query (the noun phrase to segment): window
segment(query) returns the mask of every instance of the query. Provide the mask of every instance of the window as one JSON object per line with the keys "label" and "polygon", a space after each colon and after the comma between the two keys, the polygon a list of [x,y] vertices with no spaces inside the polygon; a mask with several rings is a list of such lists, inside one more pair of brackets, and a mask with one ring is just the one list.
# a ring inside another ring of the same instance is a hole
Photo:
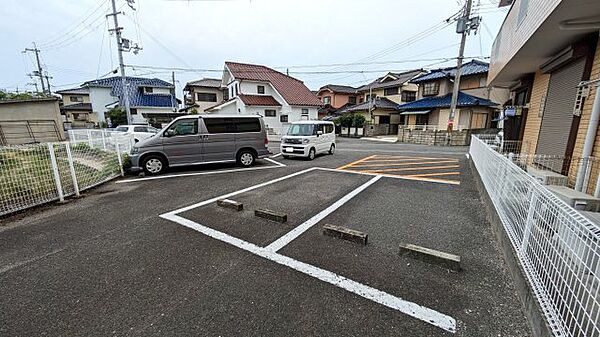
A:
{"label": "window", "polygon": [[430,83],[425,83],[423,86],[423,96],[430,96],[437,95],[439,92],[439,83],[437,82],[428,82]]}
{"label": "window", "polygon": [[283,123],[288,123],[288,115],[281,115],[280,118],[280,122]]}
{"label": "window", "polygon": [[401,96],[401,100],[404,102],[411,102],[416,100],[416,92],[412,91],[402,91]]}
{"label": "window", "polygon": [[148,132],[148,128],[144,126],[135,126],[134,128],[134,132]]}
{"label": "window", "polygon": [[528,11],[529,1],[530,0],[521,0],[520,3],[518,15],[518,19],[517,20],[518,26],[520,26],[526,16]]}
{"label": "window", "polygon": [[313,135],[317,135],[318,131],[321,131],[322,134],[324,131],[324,125],[322,124],[316,124],[315,126],[314,124],[313,131]]}
{"label": "window", "polygon": [[324,96],[323,99],[323,103],[326,104],[331,104],[331,97],[329,96]]}
{"label": "window", "polygon": [[235,126],[233,122],[233,119],[229,118],[203,118],[204,123],[209,133],[231,133],[235,132]]}
{"label": "window", "polygon": [[197,99],[197,101],[208,102],[217,102],[217,95],[214,93],[196,93]]}
{"label": "window", "polygon": [[165,132],[172,132],[173,136],[190,135],[197,134],[198,130],[198,119],[181,119],[172,124]]}
{"label": "window", "polygon": [[330,124],[326,124],[325,127],[325,133],[332,133],[334,129],[334,126]]}
{"label": "window", "polygon": [[421,115],[416,115],[416,125],[427,125],[428,123],[428,115],[426,114],[419,114]]}
{"label": "window", "polygon": [[257,93],[260,94],[265,94],[265,87],[262,85],[258,85],[257,88]]}
{"label": "window", "polygon": [[265,117],[276,117],[276,110],[268,109],[264,111],[265,113]]}
{"label": "window", "polygon": [[115,130],[115,131],[120,132],[128,132],[129,128],[126,126],[119,126],[121,127],[117,127]]}
{"label": "window", "polygon": [[373,95],[367,94],[365,99],[367,100],[371,100],[371,96],[373,100],[374,99],[377,97],[377,94],[371,94]]}
{"label": "window", "polygon": [[389,88],[385,88],[384,91],[384,96],[398,95],[399,91],[399,87],[391,87]]}
{"label": "window", "polygon": [[355,104],[356,104],[357,100],[356,96],[349,96],[348,99],[348,103]]}
{"label": "window", "polygon": [[137,115],[137,109],[134,108],[130,108],[130,111],[131,115]]}
{"label": "window", "polygon": [[258,118],[235,118],[234,121],[236,131],[240,133],[251,132],[260,132],[261,130],[261,126],[260,122]]}
{"label": "window", "polygon": [[309,109],[304,109],[304,107],[301,111],[301,114],[304,115],[308,115],[309,113]]}
{"label": "window", "polygon": [[69,98],[70,102],[83,102],[83,97],[77,96],[70,96]]}
{"label": "window", "polygon": [[144,87],[145,93],[153,93],[153,88],[149,87],[145,87],[145,89]]}
{"label": "window", "polygon": [[296,136],[309,136],[314,134],[313,129],[314,125],[312,124],[291,124],[291,125],[288,129],[287,135]]}

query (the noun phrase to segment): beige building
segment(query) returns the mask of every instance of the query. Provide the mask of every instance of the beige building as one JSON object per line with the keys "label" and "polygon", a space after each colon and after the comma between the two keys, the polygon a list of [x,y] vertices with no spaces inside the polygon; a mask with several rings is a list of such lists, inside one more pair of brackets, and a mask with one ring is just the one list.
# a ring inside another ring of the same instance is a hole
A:
{"label": "beige building", "polygon": [[[473,60],[461,66],[461,79],[457,104],[457,110],[453,126],[453,130],[476,129],[489,128],[493,126],[493,120],[498,111],[497,107],[509,99],[508,90],[499,88],[487,87],[486,82],[489,65],[483,61]],[[403,125],[409,128],[420,128],[446,130],[448,125],[454,80],[456,73],[456,67],[450,67],[433,70],[410,81],[419,85],[417,100],[400,106]]]}
{"label": "beige building", "polygon": [[92,105],[90,101],[89,88],[85,87],[80,87],[76,88],[68,89],[57,91],[56,93],[62,95],[62,103],[60,108],[62,116],[65,116],[65,122],[69,124],[72,127],[85,127],[91,125],[97,125],[99,121],[97,116],[92,109]]}
{"label": "beige building", "polygon": [[598,196],[600,192],[599,170],[596,166],[586,173],[577,172],[582,158],[600,157],[600,136],[598,132],[598,116],[600,112],[600,100],[597,96],[600,77],[600,1],[576,0],[513,0],[500,3],[512,6],[494,42],[488,81],[490,85],[507,87],[511,92],[511,100],[505,108],[504,137],[508,140],[523,141],[523,153],[564,158],[546,168],[560,174],[567,175],[577,190]]}
{"label": "beige building", "polygon": [[36,98],[24,100],[0,100],[0,145],[26,144],[31,143],[42,142],[61,141],[65,139],[60,112],[58,99],[54,97]]}
{"label": "beige building", "polygon": [[204,78],[199,80],[188,82],[184,88],[184,99],[185,105],[184,110],[189,112],[193,109],[200,113],[205,112],[205,110],[225,100],[224,93],[226,91],[222,86],[221,79]]}

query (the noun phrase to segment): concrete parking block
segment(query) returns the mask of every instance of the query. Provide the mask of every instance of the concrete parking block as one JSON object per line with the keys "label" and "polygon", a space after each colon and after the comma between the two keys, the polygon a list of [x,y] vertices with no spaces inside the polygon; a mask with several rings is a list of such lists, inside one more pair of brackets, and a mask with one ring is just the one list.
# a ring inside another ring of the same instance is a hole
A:
{"label": "concrete parking block", "polygon": [[219,199],[221,200],[217,200],[217,205],[221,207],[233,209],[237,211],[242,211],[243,209],[243,204],[239,202],[233,201],[235,200],[223,199]]}
{"label": "concrete parking block", "polygon": [[460,256],[439,251],[411,244],[400,244],[399,254],[403,255],[407,255],[414,258],[430,263],[439,265],[446,268],[456,271],[461,271],[460,260]]}
{"label": "concrete parking block", "polygon": [[287,222],[287,215],[283,213],[276,212],[271,210],[263,209],[258,209],[254,211],[255,216],[263,218],[272,221],[276,222],[283,223]]}
{"label": "concrete parking block", "polygon": [[359,231],[340,226],[329,224],[325,224],[323,227],[323,234],[326,235],[337,238],[365,245],[367,244],[368,236],[366,233]]}

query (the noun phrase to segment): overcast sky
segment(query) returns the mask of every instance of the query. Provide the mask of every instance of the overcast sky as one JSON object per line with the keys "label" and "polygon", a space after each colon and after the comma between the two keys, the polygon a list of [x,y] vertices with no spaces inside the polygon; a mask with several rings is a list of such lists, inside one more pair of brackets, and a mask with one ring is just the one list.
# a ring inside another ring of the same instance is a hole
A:
{"label": "overcast sky", "polygon": [[[138,43],[143,49],[139,54],[125,53],[125,63],[132,65],[194,69],[175,71],[179,95],[186,81],[204,77],[221,77],[218,71],[199,71],[222,69],[224,61],[235,61],[268,65],[284,72],[289,68],[290,75],[300,79],[312,90],[329,83],[358,86],[388,71],[398,71],[423,67],[434,68],[456,64],[454,59],[443,63],[442,58],[457,56],[460,37],[455,31],[455,23],[446,27],[441,23],[460,9],[464,0],[234,0],[227,1],[177,0],[135,0],[136,12],[126,6],[125,0],[115,0],[125,15],[119,16],[120,25],[124,27],[124,36]],[[108,34],[106,15],[111,0],[4,0],[0,13],[1,67],[0,90],[33,90],[32,80],[25,75],[34,70],[34,55],[21,53],[25,47],[31,48],[33,40],[38,44],[45,69],[53,77],[50,81],[54,90],[64,89],[107,74],[118,65],[114,36]],[[474,0],[475,8],[483,18],[483,24],[478,34],[467,39],[466,56],[489,56],[493,40],[506,14],[506,9],[497,9],[496,0]],[[170,80],[170,70],[141,68],[127,69],[128,75],[155,77]],[[369,63],[349,66],[332,66],[353,62]]]}

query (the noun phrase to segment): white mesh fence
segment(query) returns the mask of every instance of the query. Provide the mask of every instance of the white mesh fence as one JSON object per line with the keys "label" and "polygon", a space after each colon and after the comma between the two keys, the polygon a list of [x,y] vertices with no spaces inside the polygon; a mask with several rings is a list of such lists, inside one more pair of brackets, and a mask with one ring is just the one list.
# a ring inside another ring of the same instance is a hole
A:
{"label": "white mesh fence", "polygon": [[120,152],[129,153],[135,142],[132,134],[126,134],[122,132],[113,131],[105,129],[82,129],[78,130],[68,130],[69,140],[72,144],[86,144],[90,147],[110,151],[115,151],[118,144]]}
{"label": "white mesh fence", "polygon": [[48,143],[0,147],[0,215],[4,215],[55,200],[63,200],[66,196],[77,195],[82,191],[107,181],[123,174],[123,168],[126,158],[123,148],[127,149],[132,137],[122,135],[82,141]]}
{"label": "white mesh fence", "polygon": [[514,249],[516,255],[547,321],[548,325],[556,336],[575,336],[596,337],[600,336],[600,228],[557,197],[526,172],[483,140],[473,136],[471,141],[470,155]]}

